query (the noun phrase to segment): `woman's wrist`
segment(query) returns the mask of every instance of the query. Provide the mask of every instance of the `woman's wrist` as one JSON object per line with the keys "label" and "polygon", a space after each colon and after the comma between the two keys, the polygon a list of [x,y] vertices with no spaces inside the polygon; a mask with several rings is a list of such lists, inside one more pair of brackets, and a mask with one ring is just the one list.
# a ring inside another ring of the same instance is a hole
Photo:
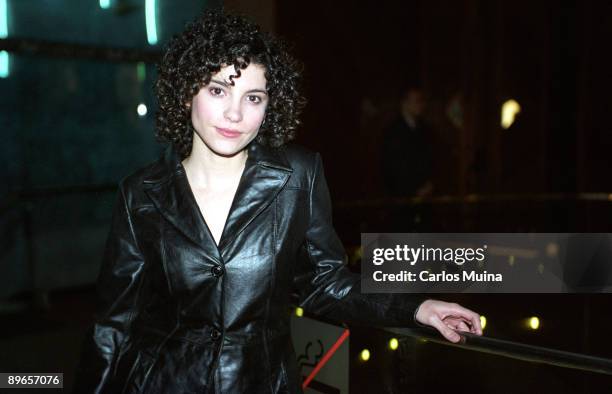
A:
{"label": "woman's wrist", "polygon": [[426,325],[422,323],[417,319],[417,315],[423,305],[424,304],[431,299],[426,299],[420,303],[415,310],[413,317],[413,320],[414,322],[417,326],[426,327]]}

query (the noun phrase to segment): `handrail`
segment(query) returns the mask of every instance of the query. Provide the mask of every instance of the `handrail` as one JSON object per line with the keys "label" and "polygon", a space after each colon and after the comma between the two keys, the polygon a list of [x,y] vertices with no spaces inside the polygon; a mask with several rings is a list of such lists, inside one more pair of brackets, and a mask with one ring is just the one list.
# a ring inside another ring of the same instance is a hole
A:
{"label": "handrail", "polygon": [[[450,195],[427,197],[408,197],[382,198],[359,200],[344,200],[334,203],[334,207],[339,209],[360,208],[374,208],[381,207],[428,204],[450,204],[465,203],[470,204],[488,202],[526,201],[535,202],[572,200],[577,201],[589,201],[612,202],[612,193],[598,192],[600,193],[550,193],[528,194],[472,194],[464,196],[454,196]],[[116,184],[110,183],[99,184],[71,185],[65,186],[29,189],[11,193],[0,202],[0,215],[11,207],[19,204],[25,199],[29,200],[44,197],[78,193],[107,192],[116,190]]]}
{"label": "handrail", "polygon": [[395,206],[430,204],[459,204],[457,203],[469,204],[491,202],[525,201],[534,202],[563,201],[565,200],[582,201],[595,201],[612,202],[612,193],[599,192],[597,193],[536,193],[514,194],[471,194],[463,196],[457,196],[447,195],[427,197],[391,197],[370,199],[354,200],[347,200],[339,201],[334,204],[335,208],[345,209],[354,208],[373,208]]}
{"label": "handrail", "polygon": [[531,362],[610,375],[612,375],[612,359],[608,359],[589,355],[564,351],[493,338],[456,331],[461,335],[460,343],[452,343],[443,338],[434,328],[422,327],[418,328],[387,328],[383,330],[396,334],[418,338],[445,345],[485,353]]}

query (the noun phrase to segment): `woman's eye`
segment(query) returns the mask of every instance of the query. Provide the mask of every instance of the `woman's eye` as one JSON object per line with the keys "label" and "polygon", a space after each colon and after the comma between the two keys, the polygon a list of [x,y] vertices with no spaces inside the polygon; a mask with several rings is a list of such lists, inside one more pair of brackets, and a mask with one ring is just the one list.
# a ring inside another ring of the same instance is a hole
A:
{"label": "woman's eye", "polygon": [[261,102],[262,101],[261,97],[257,96],[248,96],[247,99],[249,102],[257,104]]}
{"label": "woman's eye", "polygon": [[222,94],[223,92],[223,90],[221,88],[217,87],[213,87],[209,89],[209,92],[214,96],[218,96]]}

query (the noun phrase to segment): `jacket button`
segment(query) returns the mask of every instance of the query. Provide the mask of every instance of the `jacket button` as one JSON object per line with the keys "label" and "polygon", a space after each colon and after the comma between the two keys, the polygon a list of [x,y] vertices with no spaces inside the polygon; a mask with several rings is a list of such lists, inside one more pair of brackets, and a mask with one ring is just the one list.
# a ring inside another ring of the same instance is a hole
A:
{"label": "jacket button", "polygon": [[221,336],[221,332],[219,330],[215,329],[213,329],[210,334],[211,339],[215,341],[219,339]]}
{"label": "jacket button", "polygon": [[223,275],[224,271],[223,267],[216,265],[211,268],[212,275],[216,277],[218,277],[217,278]]}

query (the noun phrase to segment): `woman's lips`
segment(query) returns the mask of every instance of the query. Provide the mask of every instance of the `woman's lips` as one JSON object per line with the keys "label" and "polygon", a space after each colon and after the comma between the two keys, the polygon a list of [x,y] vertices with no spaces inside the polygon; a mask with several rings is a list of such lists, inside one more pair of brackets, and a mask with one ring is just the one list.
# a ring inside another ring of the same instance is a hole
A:
{"label": "woman's lips", "polygon": [[235,138],[239,137],[242,133],[236,130],[220,128],[219,127],[215,127],[218,133],[219,133],[225,137],[228,138]]}

